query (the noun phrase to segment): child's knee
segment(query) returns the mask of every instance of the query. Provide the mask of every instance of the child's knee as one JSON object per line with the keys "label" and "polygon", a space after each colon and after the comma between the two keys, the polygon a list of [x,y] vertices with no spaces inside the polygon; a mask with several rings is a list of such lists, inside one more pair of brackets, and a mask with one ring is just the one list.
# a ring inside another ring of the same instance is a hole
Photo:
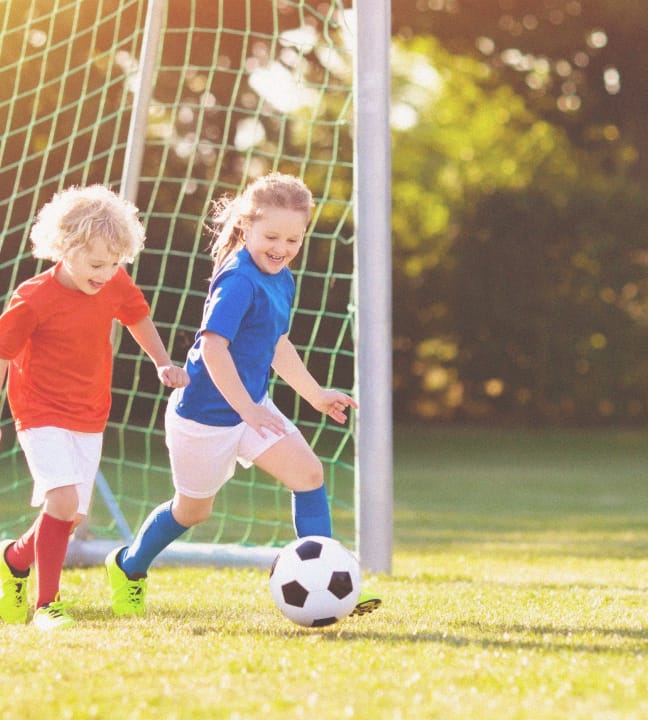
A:
{"label": "child's knee", "polygon": [[71,535],[72,534],[86,518],[86,515],[83,515],[77,512],[74,517],[72,521]]}
{"label": "child's knee", "polygon": [[303,485],[302,490],[315,490],[322,486],[324,482],[324,472],[322,463],[318,458],[314,458],[314,460],[305,467],[303,473]]}
{"label": "child's knee", "polygon": [[200,500],[191,499],[181,496],[174,499],[172,506],[172,514],[177,523],[187,528],[200,524],[209,519],[212,513],[214,497]]}
{"label": "child's knee", "polygon": [[75,485],[69,485],[56,488],[48,491],[45,496],[44,511],[49,515],[60,520],[73,521],[77,515],[79,504],[77,489]]}

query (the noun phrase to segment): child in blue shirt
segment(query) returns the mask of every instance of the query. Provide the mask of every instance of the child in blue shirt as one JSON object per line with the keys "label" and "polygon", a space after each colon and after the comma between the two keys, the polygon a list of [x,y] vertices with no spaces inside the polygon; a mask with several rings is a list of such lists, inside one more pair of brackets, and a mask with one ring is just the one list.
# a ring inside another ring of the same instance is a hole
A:
{"label": "child in blue shirt", "polygon": [[[105,560],[112,591],[112,608],[116,615],[143,615],[147,572],[152,561],[168,545],[190,527],[209,519],[217,492],[233,476],[237,462],[247,468],[253,464],[292,490],[294,527],[298,537],[310,535],[331,536],[331,523],[322,464],[296,426],[277,408],[268,395],[271,369],[317,410],[344,424],[348,407],[357,408],[354,398],[340,391],[321,387],[309,372],[287,335],[296,285],[288,266],[301,249],[314,205],[311,192],[302,181],[293,176],[274,173],[256,180],[236,199],[223,198],[214,205],[213,217],[218,230],[213,244],[214,272],[204,306],[202,321],[185,366],[191,380],[188,386],[172,392],[166,412],[166,436],[175,490],[174,498],[155,509],[143,524],[131,546],[114,549]],[[381,600],[361,596],[356,615],[373,610]]]}

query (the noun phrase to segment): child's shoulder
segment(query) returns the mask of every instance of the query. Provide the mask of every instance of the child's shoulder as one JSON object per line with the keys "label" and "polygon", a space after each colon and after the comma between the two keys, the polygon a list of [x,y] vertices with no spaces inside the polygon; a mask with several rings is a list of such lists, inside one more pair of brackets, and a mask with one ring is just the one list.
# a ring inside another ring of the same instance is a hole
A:
{"label": "child's shoulder", "polygon": [[17,286],[15,293],[25,299],[44,294],[49,292],[50,288],[54,287],[55,275],[55,266],[52,267],[25,280]]}
{"label": "child's shoulder", "polygon": [[217,285],[221,285],[225,283],[229,285],[235,285],[239,283],[250,283],[250,268],[245,261],[245,257],[239,252],[229,258],[219,267],[215,270],[211,283],[212,289]]}

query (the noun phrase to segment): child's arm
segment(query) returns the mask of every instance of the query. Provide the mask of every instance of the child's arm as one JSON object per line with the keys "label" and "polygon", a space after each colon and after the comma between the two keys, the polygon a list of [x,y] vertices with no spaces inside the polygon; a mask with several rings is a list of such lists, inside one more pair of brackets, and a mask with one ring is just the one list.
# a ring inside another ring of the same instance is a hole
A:
{"label": "child's arm", "polygon": [[129,331],[138,344],[148,355],[156,366],[159,379],[165,385],[169,387],[183,387],[189,384],[189,377],[184,369],[173,364],[150,316],[148,315],[133,325],[128,326]]}
{"label": "child's arm", "polygon": [[229,349],[229,341],[224,337],[212,332],[203,332],[201,347],[202,356],[211,379],[228,403],[240,416],[243,421],[259,433],[262,437],[266,437],[266,430],[279,435],[285,435],[285,428],[280,418],[268,409],[254,402],[242,382]]}
{"label": "child's arm", "polygon": [[317,410],[329,416],[339,423],[345,423],[347,419],[345,411],[349,406],[357,409],[357,404],[354,399],[342,392],[332,389],[322,388],[310,373],[287,335],[282,335],[277,344],[272,364],[273,368],[283,380],[289,384],[295,391]]}

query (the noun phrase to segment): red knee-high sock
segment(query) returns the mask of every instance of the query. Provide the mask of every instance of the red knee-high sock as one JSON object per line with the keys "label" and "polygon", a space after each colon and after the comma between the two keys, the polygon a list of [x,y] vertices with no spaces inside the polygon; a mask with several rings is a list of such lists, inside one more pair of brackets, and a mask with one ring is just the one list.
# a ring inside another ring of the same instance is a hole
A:
{"label": "red knee-high sock", "polygon": [[74,522],[57,519],[43,512],[36,531],[34,544],[35,552],[35,563],[37,583],[37,596],[36,609],[55,600],[58,594],[60,585],[60,578],[69,540],[70,533]]}
{"label": "red knee-high sock", "polygon": [[5,560],[13,570],[20,572],[27,572],[34,563],[35,557],[34,542],[37,528],[43,515],[39,515],[32,525],[15,543],[10,546],[5,553]]}

